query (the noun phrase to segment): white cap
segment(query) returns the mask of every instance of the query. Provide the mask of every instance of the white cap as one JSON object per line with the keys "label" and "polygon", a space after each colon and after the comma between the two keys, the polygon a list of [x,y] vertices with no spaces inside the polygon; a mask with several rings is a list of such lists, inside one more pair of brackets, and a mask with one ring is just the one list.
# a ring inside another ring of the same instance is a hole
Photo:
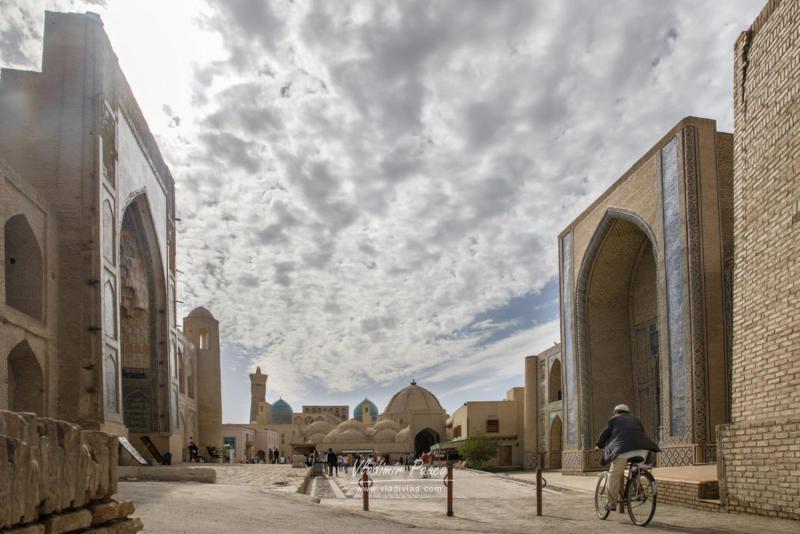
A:
{"label": "white cap", "polygon": [[625,404],[620,404],[616,406],[615,405],[614,411],[617,412],[625,412],[630,413],[630,411],[629,407]]}

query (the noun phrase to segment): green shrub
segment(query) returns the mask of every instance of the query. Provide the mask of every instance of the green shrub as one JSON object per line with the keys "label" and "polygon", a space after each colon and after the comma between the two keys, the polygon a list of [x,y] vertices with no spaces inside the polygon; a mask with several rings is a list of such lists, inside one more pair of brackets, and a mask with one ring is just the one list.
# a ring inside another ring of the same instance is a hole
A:
{"label": "green shrub", "polygon": [[497,446],[496,442],[482,435],[466,438],[464,442],[459,448],[460,455],[465,458],[471,468],[481,469],[484,463],[497,456]]}

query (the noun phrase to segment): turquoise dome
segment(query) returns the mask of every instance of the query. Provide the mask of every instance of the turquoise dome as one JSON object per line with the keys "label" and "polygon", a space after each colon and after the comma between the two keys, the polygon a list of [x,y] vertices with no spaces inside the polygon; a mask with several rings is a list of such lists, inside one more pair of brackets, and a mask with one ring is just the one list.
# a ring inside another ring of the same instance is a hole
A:
{"label": "turquoise dome", "polygon": [[368,408],[368,412],[371,416],[372,420],[377,420],[379,413],[377,406],[372,402],[366,398],[356,406],[353,413],[353,418],[363,423],[363,419],[364,407],[367,406]]}
{"label": "turquoise dome", "polygon": [[291,424],[293,417],[293,411],[291,406],[281,398],[272,405],[270,415],[271,423],[276,424]]}

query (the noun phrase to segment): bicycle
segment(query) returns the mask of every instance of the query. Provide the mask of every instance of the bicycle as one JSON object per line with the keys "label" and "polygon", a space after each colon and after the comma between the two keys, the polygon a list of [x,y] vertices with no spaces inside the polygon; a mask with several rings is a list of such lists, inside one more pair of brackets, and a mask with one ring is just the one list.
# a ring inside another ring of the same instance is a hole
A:
{"label": "bicycle", "polygon": [[[646,463],[642,457],[633,457],[628,460],[627,472],[623,480],[623,489],[621,497],[618,502],[623,506],[627,508],[628,514],[633,524],[644,527],[652,520],[656,509],[657,497],[657,489],[656,482],[650,471],[652,465]],[[604,472],[598,479],[595,494],[595,508],[599,519],[604,520],[608,517],[610,511],[606,509],[608,472]]]}

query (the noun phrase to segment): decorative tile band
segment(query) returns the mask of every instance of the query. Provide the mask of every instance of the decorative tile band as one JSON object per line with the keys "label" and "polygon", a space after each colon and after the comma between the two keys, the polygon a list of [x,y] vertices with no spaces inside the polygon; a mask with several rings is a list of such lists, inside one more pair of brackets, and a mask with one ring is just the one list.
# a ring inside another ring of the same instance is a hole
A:
{"label": "decorative tile band", "polygon": [[664,258],[666,274],[669,363],[670,431],[670,436],[685,436],[687,431],[686,364],[686,351],[688,328],[685,320],[687,313],[686,280],[682,239],[681,208],[681,195],[679,186],[678,151],[677,140],[673,140],[661,149],[661,171],[663,198],[664,238]]}
{"label": "decorative tile band", "polygon": [[567,431],[567,445],[574,445],[577,441],[577,375],[575,362],[573,300],[574,291],[573,282],[573,244],[572,239],[573,235],[571,232],[562,238],[562,245],[561,258],[562,262],[561,313],[563,328],[563,352],[566,389],[566,408],[565,412]]}

